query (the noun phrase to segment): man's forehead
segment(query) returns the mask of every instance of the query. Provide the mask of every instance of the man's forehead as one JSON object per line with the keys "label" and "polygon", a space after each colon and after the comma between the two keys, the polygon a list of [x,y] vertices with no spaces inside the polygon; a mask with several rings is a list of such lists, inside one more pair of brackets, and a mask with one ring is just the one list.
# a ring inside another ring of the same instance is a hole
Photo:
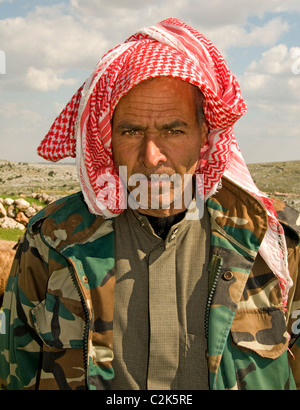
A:
{"label": "man's forehead", "polygon": [[194,118],[198,104],[198,94],[202,94],[198,87],[192,84],[177,78],[160,76],[143,81],[131,88],[131,90],[120,99],[114,110],[113,117],[113,124],[121,129],[142,129],[144,120],[149,120],[152,114],[159,123],[159,127],[172,128],[176,126],[184,126]]}
{"label": "man's forehead", "polygon": [[181,103],[182,98],[187,98],[195,100],[194,96],[196,95],[197,91],[201,93],[198,87],[192,84],[176,78],[162,76],[149,79],[141,82],[135,85],[126,93],[120,98],[114,109],[115,112],[121,106],[139,103],[142,104],[152,104],[166,103],[170,104],[174,101]]}

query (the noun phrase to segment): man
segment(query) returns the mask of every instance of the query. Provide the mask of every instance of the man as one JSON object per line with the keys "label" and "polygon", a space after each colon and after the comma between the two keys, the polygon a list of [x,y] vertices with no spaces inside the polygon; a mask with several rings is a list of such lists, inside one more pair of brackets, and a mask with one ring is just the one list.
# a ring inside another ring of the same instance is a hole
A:
{"label": "man", "polygon": [[235,140],[231,126],[247,111],[237,81],[214,46],[196,31],[176,19],[168,19],[152,27],[142,30],[103,57],[95,71],[74,96],[39,147],[40,156],[56,161],[66,156],[76,156],[82,192],[55,202],[31,219],[28,231],[19,248],[5,293],[4,310],[7,332],[0,339],[0,378],[4,387],[10,389],[271,389],[294,389],[299,379],[299,347],[297,326],[299,251],[299,215],[280,203],[276,205],[254,185]]}

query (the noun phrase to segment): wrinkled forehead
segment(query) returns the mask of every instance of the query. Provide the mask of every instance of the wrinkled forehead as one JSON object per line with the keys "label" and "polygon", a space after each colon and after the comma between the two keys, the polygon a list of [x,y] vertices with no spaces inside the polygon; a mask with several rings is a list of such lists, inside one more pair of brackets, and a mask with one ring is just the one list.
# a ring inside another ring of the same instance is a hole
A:
{"label": "wrinkled forehead", "polygon": [[145,40],[137,43],[134,47],[130,48],[120,63],[121,66],[112,89],[111,100],[111,115],[121,98],[129,92],[136,85],[147,80],[158,77],[170,77],[184,81],[200,87],[201,82],[199,78],[199,71],[194,62],[182,53],[166,45],[150,40]]}

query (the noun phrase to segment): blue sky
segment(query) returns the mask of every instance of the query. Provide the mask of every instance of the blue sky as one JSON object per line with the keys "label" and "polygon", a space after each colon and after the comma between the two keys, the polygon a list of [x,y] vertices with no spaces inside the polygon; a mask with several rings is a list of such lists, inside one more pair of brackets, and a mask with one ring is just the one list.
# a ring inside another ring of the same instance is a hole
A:
{"label": "blue sky", "polygon": [[208,2],[200,0],[112,0],[57,0],[53,1],[37,0],[0,0],[0,142],[1,146],[0,159],[25,162],[41,161],[35,151],[57,115],[94,68],[99,58],[108,50],[123,41],[141,27],[152,25],[168,17],[177,17],[191,25],[214,42],[224,56],[229,66],[240,82],[242,93],[248,105],[248,113],[235,125],[235,134],[244,157],[247,163],[300,160],[300,0],[226,0],[212,0]]}

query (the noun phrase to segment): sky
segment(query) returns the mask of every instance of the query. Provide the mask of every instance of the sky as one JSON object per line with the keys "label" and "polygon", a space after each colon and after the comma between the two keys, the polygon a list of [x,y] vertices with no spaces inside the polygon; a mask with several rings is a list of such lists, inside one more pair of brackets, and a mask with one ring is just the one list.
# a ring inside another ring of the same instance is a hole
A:
{"label": "sky", "polygon": [[190,25],[211,40],[220,51],[240,84],[243,96],[248,106],[248,113],[235,124],[235,136],[247,164],[265,162],[300,160],[300,0],[222,0],[120,0],[0,0],[0,159],[21,162],[45,162],[36,153],[36,149],[57,116],[92,71],[103,54],[143,27],[150,26],[168,17],[176,17]]}

